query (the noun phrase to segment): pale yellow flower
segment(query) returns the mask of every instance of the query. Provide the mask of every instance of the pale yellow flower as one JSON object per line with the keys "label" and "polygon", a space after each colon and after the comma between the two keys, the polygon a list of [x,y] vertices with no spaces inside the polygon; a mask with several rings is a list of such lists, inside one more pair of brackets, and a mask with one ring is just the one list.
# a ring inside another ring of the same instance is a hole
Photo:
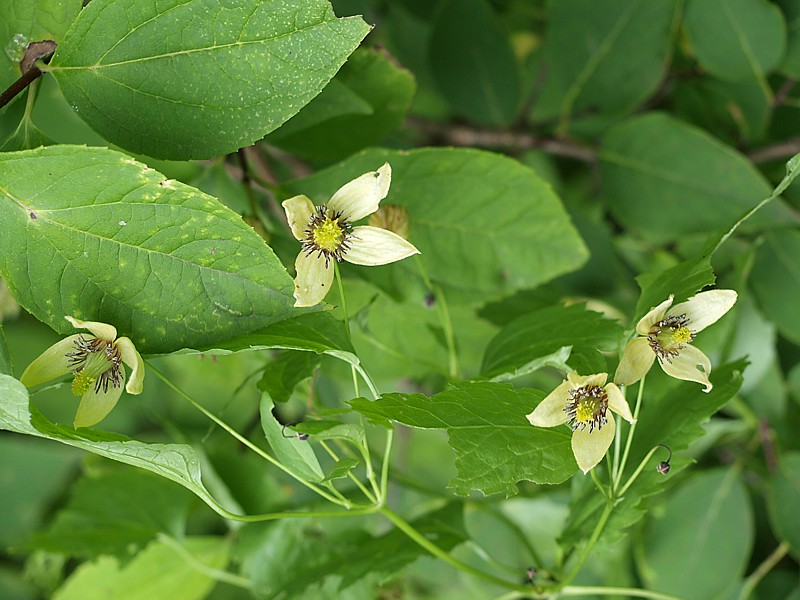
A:
{"label": "pale yellow flower", "polygon": [[611,411],[615,412],[630,423],[634,422],[630,409],[620,389],[613,383],[606,384],[607,374],[601,373],[588,376],[567,375],[567,379],[552,391],[527,417],[531,424],[541,427],[554,427],[568,422],[573,430],[571,443],[574,456],[581,470],[586,473],[598,464],[605,455],[615,436],[616,425]]}
{"label": "pale yellow flower", "polygon": [[305,195],[296,196],[283,202],[290,228],[295,238],[304,245],[296,260],[295,307],[314,306],[323,300],[331,287],[334,275],[333,261],[347,261],[354,264],[372,266],[387,264],[419,253],[418,249],[402,237],[388,230],[370,226],[353,226],[353,223],[375,212],[380,202],[388,193],[391,180],[391,166],[387,163],[375,172],[369,172],[347,183],[334,194],[326,205],[315,207]]}
{"label": "pale yellow flower", "polygon": [[685,302],[672,306],[673,296],[650,310],[637,324],[636,331],[640,336],[627,344],[614,378],[618,384],[629,385],[638,381],[648,372],[656,358],[664,372],[675,378],[704,384],[706,393],[713,387],[709,379],[711,368],[710,360],[702,351],[690,345],[697,333],[714,323],[730,310],[737,300],[737,293],[732,290],[712,290],[697,294]]}
{"label": "pale yellow flower", "polygon": [[70,373],[74,374],[72,392],[81,399],[74,421],[75,428],[96,425],[113,409],[121,395],[126,376],[123,363],[132,369],[125,388],[129,394],[140,394],[143,388],[144,370],[143,360],[130,339],[126,337],[117,338],[117,330],[113,326],[103,323],[79,320],[67,315],[66,319],[76,328],[89,330],[89,334],[74,334],[58,342],[49,348],[29,365],[20,379],[25,386],[32,387],[62,377]]}

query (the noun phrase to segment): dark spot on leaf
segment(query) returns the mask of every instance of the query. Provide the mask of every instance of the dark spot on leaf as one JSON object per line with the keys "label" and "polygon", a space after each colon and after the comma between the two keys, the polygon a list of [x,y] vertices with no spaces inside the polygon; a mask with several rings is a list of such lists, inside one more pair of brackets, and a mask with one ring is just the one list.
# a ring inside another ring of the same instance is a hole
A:
{"label": "dark spot on leaf", "polygon": [[30,215],[31,220],[35,220],[39,217],[37,215],[33,210],[32,212],[31,210]]}

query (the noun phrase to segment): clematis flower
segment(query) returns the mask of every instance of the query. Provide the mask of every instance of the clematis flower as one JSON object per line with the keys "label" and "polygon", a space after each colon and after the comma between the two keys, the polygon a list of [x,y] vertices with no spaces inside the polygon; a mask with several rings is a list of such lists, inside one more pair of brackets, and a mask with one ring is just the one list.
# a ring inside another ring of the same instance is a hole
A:
{"label": "clematis flower", "polygon": [[586,376],[568,374],[567,379],[552,391],[527,417],[531,424],[540,427],[554,427],[568,422],[573,431],[571,444],[573,452],[579,467],[585,474],[599,463],[605,455],[615,436],[616,425],[611,411],[615,412],[630,423],[634,422],[630,409],[620,389],[613,383],[606,384],[607,374],[602,373]]}
{"label": "clematis flower", "polygon": [[714,323],[732,308],[738,298],[734,290],[710,290],[696,295],[685,302],[672,306],[673,295],[659,305],[651,309],[637,324],[636,330],[640,337],[628,342],[613,381],[627,386],[638,381],[648,372],[656,358],[664,372],[677,379],[698,382],[705,386],[704,392],[709,392],[713,386],[709,380],[711,369],[710,359],[701,351],[690,345],[697,333]]}
{"label": "clematis flower", "polygon": [[401,236],[385,229],[369,226],[353,226],[353,223],[373,213],[378,209],[380,201],[388,194],[391,178],[391,166],[387,163],[375,172],[366,173],[344,185],[331,198],[326,205],[315,207],[307,196],[299,195],[282,202],[293,236],[304,245],[296,260],[295,307],[314,306],[323,300],[330,288],[334,277],[333,260],[340,262],[344,260],[354,264],[372,266],[391,263],[419,253],[419,250]]}
{"label": "clematis flower", "polygon": [[143,388],[144,368],[143,360],[130,339],[126,337],[117,338],[117,329],[109,324],[79,320],[66,315],[67,320],[77,329],[87,329],[90,333],[74,334],[58,342],[49,348],[28,366],[20,379],[23,384],[30,387],[73,373],[74,377],[72,388],[73,394],[82,397],[73,423],[75,427],[87,427],[97,424],[113,409],[121,395],[126,376],[123,363],[132,369],[125,388],[129,394],[140,394]]}

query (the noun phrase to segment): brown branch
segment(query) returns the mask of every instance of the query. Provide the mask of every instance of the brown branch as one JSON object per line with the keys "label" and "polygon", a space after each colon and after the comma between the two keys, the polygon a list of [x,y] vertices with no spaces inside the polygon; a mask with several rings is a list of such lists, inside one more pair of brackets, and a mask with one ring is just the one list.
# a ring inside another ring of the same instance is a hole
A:
{"label": "brown branch", "polygon": [[757,164],[785,158],[789,158],[800,153],[800,135],[787,140],[749,152],[748,157],[752,162]]}
{"label": "brown branch", "polygon": [[406,121],[411,127],[426,134],[441,145],[494,148],[502,148],[512,152],[539,149],[549,154],[570,158],[592,164],[597,163],[597,153],[594,148],[562,138],[540,137],[523,132],[438,123],[421,119],[411,118]]}
{"label": "brown branch", "polygon": [[34,63],[39,60],[48,61],[54,53],[57,45],[54,41],[46,40],[47,41],[34,42],[29,44],[23,57],[20,63],[20,67],[22,74],[15,82],[0,94],[0,108],[6,105],[15,97],[30,85],[35,80],[42,75],[42,71]]}

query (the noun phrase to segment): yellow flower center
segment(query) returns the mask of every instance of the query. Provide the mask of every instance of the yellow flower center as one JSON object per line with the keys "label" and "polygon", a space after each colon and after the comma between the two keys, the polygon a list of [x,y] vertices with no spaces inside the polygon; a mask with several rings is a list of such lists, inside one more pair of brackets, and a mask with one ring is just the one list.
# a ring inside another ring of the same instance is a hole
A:
{"label": "yellow flower center", "polygon": [[348,243],[352,230],[352,226],[341,214],[336,212],[330,213],[327,206],[318,206],[315,211],[309,223],[304,231],[303,250],[309,255],[316,253],[320,257],[324,257],[327,265],[331,258],[340,263],[349,247]]}
{"label": "yellow flower center", "polygon": [[584,386],[571,390],[564,412],[568,414],[568,421],[574,431],[579,429],[583,431],[588,425],[590,433],[596,429],[601,429],[607,422],[608,397],[604,389],[599,386]]}
{"label": "yellow flower center", "polygon": [[684,315],[673,315],[654,323],[647,338],[651,348],[660,360],[669,362],[678,355],[683,348],[694,340],[695,335],[688,326],[690,320]]}
{"label": "yellow flower center", "polygon": [[122,384],[121,355],[115,344],[98,338],[85,336],[80,336],[75,342],[75,349],[66,355],[70,367],[75,375],[72,385],[73,394],[80,397],[90,390],[93,385],[97,393],[102,388],[104,392],[108,390],[109,384],[119,388]]}

